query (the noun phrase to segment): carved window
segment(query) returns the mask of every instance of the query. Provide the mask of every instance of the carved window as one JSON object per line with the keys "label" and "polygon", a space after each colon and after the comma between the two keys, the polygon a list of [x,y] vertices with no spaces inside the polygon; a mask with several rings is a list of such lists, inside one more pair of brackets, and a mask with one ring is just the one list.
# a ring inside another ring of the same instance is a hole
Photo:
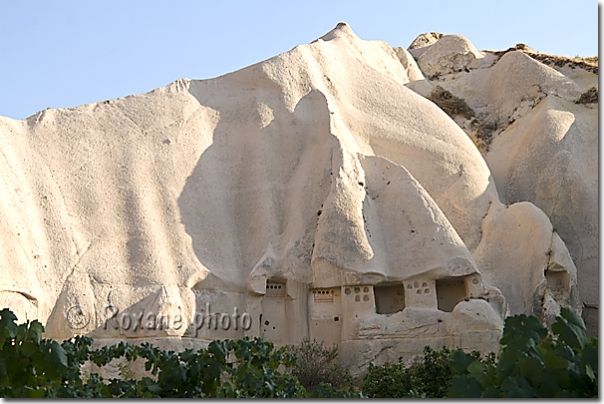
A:
{"label": "carved window", "polygon": [[451,312],[458,302],[467,298],[467,292],[465,283],[463,277],[450,277],[436,280],[436,288],[438,309],[447,312]]}
{"label": "carved window", "polygon": [[383,285],[376,285],[374,288],[376,311],[379,314],[390,314],[402,311],[405,307],[405,290],[402,283],[397,284]]}

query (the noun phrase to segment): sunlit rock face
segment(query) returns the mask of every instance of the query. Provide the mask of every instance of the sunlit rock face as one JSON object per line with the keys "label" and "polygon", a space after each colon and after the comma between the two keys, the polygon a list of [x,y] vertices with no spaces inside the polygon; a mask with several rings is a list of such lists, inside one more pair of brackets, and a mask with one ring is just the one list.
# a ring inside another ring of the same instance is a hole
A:
{"label": "sunlit rock face", "polygon": [[[201,346],[214,339],[262,336],[280,345],[297,343],[306,337],[341,345],[341,359],[356,375],[371,362],[383,363],[420,354],[424,345],[496,350],[506,314],[536,314],[547,323],[562,305],[579,308],[585,299],[581,285],[583,263],[566,250],[590,239],[551,224],[557,218],[592,214],[593,194],[578,181],[572,183],[585,209],[582,213],[536,179],[542,174],[528,164],[547,160],[537,148],[532,159],[503,143],[506,133],[498,135],[486,159],[457,122],[426,98],[433,85],[421,65],[438,72],[438,57],[447,58],[441,78],[461,74],[448,72],[460,62],[471,72],[482,68],[481,78],[496,76],[496,66],[484,67],[491,54],[477,51],[463,36],[435,36],[418,63],[406,49],[393,49],[383,41],[362,41],[343,22],[325,36],[266,61],[217,78],[198,81],[183,79],[149,93],[67,109],[45,110],[23,121],[0,118],[0,265],[0,303],[13,309],[21,320],[39,318],[46,326],[46,336],[61,339],[84,333],[104,342],[117,340],[148,341],[174,348]],[[549,112],[540,104],[525,113],[526,126],[507,143],[532,136],[534,122]],[[566,98],[577,89],[568,81],[552,79],[552,88],[563,84]],[[556,151],[569,168],[576,157]],[[523,171],[505,162],[521,158]],[[567,110],[556,127],[568,126]],[[477,87],[491,85],[476,78]],[[554,188],[567,183],[552,179]],[[484,108],[499,108],[494,100]]]}
{"label": "sunlit rock face", "polygon": [[[545,270],[546,285],[562,284],[565,291],[571,291],[564,303],[582,310],[590,332],[597,333],[597,315],[599,295],[598,271],[598,120],[597,99],[598,73],[597,58],[569,58],[540,54],[524,44],[500,52],[488,51],[477,52],[463,36],[430,33],[420,35],[408,50],[395,48],[398,57],[409,72],[411,83],[405,85],[428,98],[437,85],[463,102],[473,113],[471,117],[463,116],[449,105],[449,114],[477,145],[489,167],[501,202],[511,205],[521,202],[530,202],[540,209],[549,221],[554,233],[547,256],[533,261],[536,272],[538,266]],[[472,253],[485,277],[499,287],[507,298],[511,308],[523,304],[528,308],[531,304],[513,297],[517,286],[516,280],[492,279],[488,268],[498,264],[494,262],[507,257],[511,273],[517,273],[510,260],[522,259],[512,244],[507,247],[503,246],[500,253],[490,258],[479,248]],[[534,314],[544,315],[550,319],[557,309],[551,305],[549,309],[533,307]],[[409,55],[416,57],[418,67],[428,66],[432,73],[419,76]],[[569,250],[561,255],[565,264],[557,264],[554,251],[563,245]],[[546,302],[559,292],[542,290],[537,297]],[[484,218],[483,236],[490,221],[495,227],[499,225]],[[524,255],[524,268],[533,259]],[[584,97],[595,90],[595,97]],[[567,268],[561,272],[554,268]]]}

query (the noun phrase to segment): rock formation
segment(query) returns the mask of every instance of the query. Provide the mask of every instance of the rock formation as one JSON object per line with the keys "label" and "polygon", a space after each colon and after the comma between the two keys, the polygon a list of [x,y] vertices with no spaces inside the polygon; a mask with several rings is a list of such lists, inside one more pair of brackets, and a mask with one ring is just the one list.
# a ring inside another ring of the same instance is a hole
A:
{"label": "rock formation", "polygon": [[[476,51],[465,37],[432,33],[428,37],[441,39],[408,49],[394,48],[403,65],[410,60],[405,53],[414,55],[425,76],[418,76],[413,64],[406,68],[415,74],[407,76],[414,82],[407,85],[442,106],[473,140],[490,168],[501,201],[505,204],[527,201],[532,203],[543,211],[555,229],[551,244],[566,245],[577,271],[579,294],[574,293],[572,305],[581,307],[591,334],[597,333],[598,281],[598,124],[597,97],[598,75],[597,58],[569,58],[541,54],[522,43],[505,51]],[[562,276],[551,268],[560,267],[550,249],[544,265],[547,278]],[[515,301],[503,284],[493,281],[504,293],[509,301]],[[487,271],[488,264],[473,251],[480,268]],[[563,266],[569,267],[572,263],[565,257]],[[450,97],[443,101],[443,93]],[[536,307],[533,314],[540,314]],[[439,46],[446,40],[447,46]],[[550,284],[558,282],[550,279]]]}
{"label": "rock formation", "polygon": [[[597,307],[597,109],[573,101],[597,81],[597,71],[555,69],[518,50],[500,54],[478,50],[461,35],[428,34],[408,51],[379,41],[362,41],[342,22],[334,30],[310,44],[221,77],[201,81],[182,79],[150,93],[66,109],[46,110],[22,121],[0,118],[0,266],[0,305],[12,308],[21,320],[39,318],[46,326],[46,336],[61,339],[84,333],[103,343],[126,339],[179,348],[202,345],[213,339],[260,335],[279,344],[298,343],[304,336],[341,345],[342,360],[357,374],[370,362],[383,363],[420,353],[424,345],[496,350],[506,314],[528,313],[550,322],[561,306]],[[428,99],[437,86],[469,105],[470,117],[449,116]],[[476,137],[492,126],[498,127],[483,144]]]}

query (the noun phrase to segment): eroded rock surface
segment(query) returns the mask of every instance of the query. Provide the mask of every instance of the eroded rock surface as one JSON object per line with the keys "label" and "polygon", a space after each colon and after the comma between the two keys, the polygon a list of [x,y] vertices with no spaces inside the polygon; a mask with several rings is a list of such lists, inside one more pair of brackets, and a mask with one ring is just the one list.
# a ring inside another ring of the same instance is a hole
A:
{"label": "eroded rock surface", "polygon": [[[489,76],[489,54],[477,51],[463,36],[432,37],[418,64],[405,49],[393,49],[383,41],[361,41],[344,22],[324,36],[266,61],[217,78],[198,81],[183,79],[146,94],[67,109],[45,110],[21,122],[0,117],[0,240],[0,304],[12,308],[21,320],[39,318],[46,326],[46,336],[61,339],[84,333],[104,342],[118,339],[158,341],[169,347],[200,346],[213,339],[260,335],[279,344],[294,344],[307,337],[341,345],[342,359],[356,375],[370,362],[382,363],[419,354],[425,345],[496,351],[506,314],[532,313],[549,322],[561,305],[580,306],[592,296],[580,286],[590,273],[592,234],[579,228],[597,209],[585,176],[573,153],[592,138],[577,128],[579,140],[560,150],[561,138],[528,155],[518,142],[538,142],[539,120],[550,119],[554,128],[572,128],[568,115],[587,107],[578,105],[548,119],[563,101],[545,101],[516,119],[517,135],[501,133],[485,159],[463,128],[424,96],[434,87],[421,63],[440,74],[439,84],[457,94],[477,93],[467,104],[507,119],[517,111],[506,100],[485,100],[480,92]],[[550,87],[569,97],[578,91],[572,80],[548,72]],[[481,71],[472,90],[447,78]],[[554,156],[565,163],[562,175],[558,165],[549,165],[550,177],[534,167]],[[574,205],[560,196],[568,187]],[[522,103],[528,95],[518,95],[513,102]]]}
{"label": "eroded rock surface", "polygon": [[[598,118],[597,101],[598,73],[597,58],[570,58],[541,54],[523,43],[504,51],[482,51],[483,60],[490,60],[490,64],[466,71],[450,72],[451,60],[467,60],[468,51],[460,45],[449,47],[450,52],[443,51],[441,61],[430,61],[441,73],[437,78],[424,72],[424,77],[417,78],[418,84],[406,86],[427,97],[432,94],[425,88],[440,88],[463,102],[457,109],[451,107],[449,112],[458,125],[470,136],[483,155],[491,171],[501,202],[508,204],[528,201],[541,209],[549,219],[555,231],[567,248],[576,270],[578,290],[571,299],[591,313],[584,316],[592,333],[597,329],[596,316],[599,298],[598,267]],[[424,48],[436,47],[446,35]],[[421,61],[428,53],[424,50],[417,62],[422,67]],[[474,114],[454,113],[471,108]],[[411,66],[412,77],[419,77]],[[403,64],[408,63],[404,57],[399,56]]]}

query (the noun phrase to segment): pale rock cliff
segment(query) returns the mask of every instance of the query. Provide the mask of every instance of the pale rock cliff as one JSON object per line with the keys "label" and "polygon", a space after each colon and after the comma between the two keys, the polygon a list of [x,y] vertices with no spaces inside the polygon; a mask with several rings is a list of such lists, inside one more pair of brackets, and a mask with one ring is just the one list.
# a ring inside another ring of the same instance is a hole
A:
{"label": "pale rock cliff", "polygon": [[[597,305],[597,111],[573,102],[591,82],[585,75],[578,81],[517,51],[503,55],[478,50],[462,35],[429,35],[408,51],[379,41],[361,41],[346,24],[342,23],[318,40],[247,68],[209,80],[183,79],[146,94],[65,109],[46,110],[22,121],[0,118],[0,305],[12,308],[21,320],[38,318],[45,324],[47,336],[60,339],[86,333],[102,344],[121,339],[149,341],[171,348],[202,346],[212,339],[260,335],[279,344],[298,343],[304,336],[341,345],[342,360],[357,375],[369,362],[382,363],[419,354],[425,345],[496,351],[506,314],[535,314],[548,323],[563,304],[581,310],[583,305]],[[428,99],[436,84],[465,99],[481,120],[485,116],[513,123],[495,135],[488,151],[476,147],[476,132],[468,120],[453,119]]]}
{"label": "pale rock cliff", "polygon": [[[466,39],[458,35],[445,35],[432,33],[420,35],[438,39],[410,49],[421,69],[423,59],[447,37],[454,43],[441,52],[441,62],[431,60],[430,68],[440,74],[417,76],[413,68],[408,68],[419,83],[407,86],[448,109],[449,114],[477,145],[489,167],[496,185],[501,202],[509,205],[518,202],[531,202],[545,213],[553,226],[556,241],[548,251],[549,263],[556,245],[565,244],[572,260],[565,259],[567,269],[571,263],[575,265],[578,291],[572,292],[571,302],[584,308],[584,317],[592,334],[596,332],[599,289],[598,278],[598,118],[597,101],[598,73],[597,58],[568,58],[541,54],[521,43],[505,51],[480,51],[485,63],[476,67],[457,65],[457,70],[451,69],[452,61],[473,60],[472,48]],[[444,100],[443,93],[456,98],[455,102],[465,104],[462,108]],[[401,57],[402,48],[394,48],[404,65],[409,63],[407,57]],[[551,272],[552,265],[546,264],[546,277],[562,276]],[[473,253],[480,267],[488,264],[480,257]],[[503,291],[506,287],[495,282]],[[429,85],[433,93],[426,90]],[[508,297],[509,302],[517,300]]]}

